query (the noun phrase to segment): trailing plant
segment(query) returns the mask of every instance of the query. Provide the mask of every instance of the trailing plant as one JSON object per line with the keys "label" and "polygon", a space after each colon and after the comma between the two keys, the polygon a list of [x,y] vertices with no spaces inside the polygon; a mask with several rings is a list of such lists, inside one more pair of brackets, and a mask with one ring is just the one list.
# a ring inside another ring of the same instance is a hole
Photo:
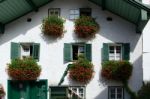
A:
{"label": "trailing plant", "polygon": [[138,94],[138,99],[150,99],[150,82],[145,83],[147,84],[143,84],[143,85],[139,91]]}
{"label": "trailing plant", "polygon": [[128,93],[130,94],[131,98],[132,99],[138,99],[136,93],[132,91],[128,84],[128,81],[132,73],[132,71],[133,67],[131,63],[127,61],[107,61],[102,64],[102,69],[101,73],[102,77],[103,77],[109,80],[113,80],[121,82]]}
{"label": "trailing plant", "polygon": [[107,79],[111,80],[122,81],[127,81],[130,77],[132,73],[133,66],[127,61],[107,61],[103,63],[102,66],[102,70],[101,75]]}
{"label": "trailing plant", "polygon": [[54,16],[49,16],[44,19],[43,18],[42,25],[42,32],[46,35],[48,35],[54,37],[62,37],[64,32],[64,28],[63,25],[65,21],[64,21],[61,17],[57,16],[52,15]]}
{"label": "trailing plant", "polygon": [[93,64],[84,57],[83,56],[79,56],[77,61],[74,62],[69,68],[69,77],[73,80],[81,83],[86,84],[90,81],[93,75],[94,70],[93,69]]}
{"label": "trailing plant", "polygon": [[36,62],[33,58],[29,57],[21,59],[16,59],[12,60],[10,64],[8,64],[8,74],[12,79],[19,80],[36,80],[37,78],[38,77],[39,77],[41,72],[41,68]]}
{"label": "trailing plant", "polygon": [[0,83],[0,99],[3,99],[1,98],[5,96],[5,92],[3,87]]}
{"label": "trailing plant", "polygon": [[95,21],[96,20],[91,17],[87,16],[83,16],[81,17],[80,18],[75,20],[75,31],[76,35],[80,38],[91,38],[95,37],[96,32],[98,32],[99,28],[99,26],[97,22]]}

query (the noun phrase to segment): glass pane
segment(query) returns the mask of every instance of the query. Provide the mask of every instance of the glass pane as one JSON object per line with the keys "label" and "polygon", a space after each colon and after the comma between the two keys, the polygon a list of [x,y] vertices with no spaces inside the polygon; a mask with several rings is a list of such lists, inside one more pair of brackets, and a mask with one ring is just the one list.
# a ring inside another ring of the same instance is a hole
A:
{"label": "glass pane", "polygon": [[79,88],[79,93],[83,93],[83,88]]}
{"label": "glass pane", "polygon": [[117,94],[117,98],[121,99],[122,98],[122,94]]}
{"label": "glass pane", "polygon": [[109,46],[109,50],[114,50],[114,46]]}
{"label": "glass pane", "polygon": [[70,14],[74,14],[75,11],[74,10],[70,10]]}
{"label": "glass pane", "polygon": [[111,94],[111,99],[115,99],[115,94]]}
{"label": "glass pane", "polygon": [[74,14],[78,14],[79,16],[79,10],[74,10]]}
{"label": "glass pane", "polygon": [[116,46],[116,50],[121,50],[121,46]]}
{"label": "glass pane", "polygon": [[70,18],[68,19],[75,19],[74,15],[70,15]]}
{"label": "glass pane", "polygon": [[122,88],[117,88],[117,93],[122,93]]}
{"label": "glass pane", "polygon": [[74,19],[78,19],[79,17],[79,15],[74,15]]}
{"label": "glass pane", "polygon": [[84,53],[84,46],[79,46],[79,50],[78,48],[79,52],[80,53]]}

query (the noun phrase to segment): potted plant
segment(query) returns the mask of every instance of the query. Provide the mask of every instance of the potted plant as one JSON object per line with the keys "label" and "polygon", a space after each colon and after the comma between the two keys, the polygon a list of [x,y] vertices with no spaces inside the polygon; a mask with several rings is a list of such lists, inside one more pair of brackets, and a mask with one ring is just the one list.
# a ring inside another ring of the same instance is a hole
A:
{"label": "potted plant", "polygon": [[0,99],[1,99],[5,96],[5,92],[3,87],[0,83]]}
{"label": "potted plant", "polygon": [[70,79],[81,83],[86,84],[90,81],[93,76],[93,72],[94,72],[93,68],[93,64],[84,57],[83,56],[79,56],[78,60],[74,62],[73,63],[71,67],[70,65],[69,72],[69,77]]}
{"label": "potted plant", "polygon": [[102,77],[103,77],[109,80],[123,81],[127,81],[130,77],[132,73],[133,66],[127,61],[107,61],[102,64],[102,69],[101,73]]}
{"label": "potted plant", "polygon": [[81,16],[80,18],[75,20],[75,35],[76,33],[77,37],[82,38],[91,38],[95,37],[96,32],[98,32],[99,28],[99,26],[97,22],[95,21],[96,20],[91,17],[87,16]]}
{"label": "potted plant", "polygon": [[64,28],[63,25],[65,21],[60,17],[58,16],[52,15],[50,16],[49,16],[43,19],[42,24],[42,32],[46,35],[47,35],[51,36],[55,38],[60,37],[62,37],[64,32]]}
{"label": "potted plant", "polygon": [[8,64],[8,73],[9,77],[10,77],[15,80],[35,80],[39,77],[41,72],[41,68],[36,62],[33,58],[29,57],[21,59],[16,59],[12,60],[10,64]]}

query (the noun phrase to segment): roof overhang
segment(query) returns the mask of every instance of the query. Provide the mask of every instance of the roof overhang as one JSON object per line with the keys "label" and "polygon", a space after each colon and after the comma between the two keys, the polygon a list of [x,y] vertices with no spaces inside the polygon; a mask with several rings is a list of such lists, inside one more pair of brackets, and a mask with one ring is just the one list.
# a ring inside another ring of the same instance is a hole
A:
{"label": "roof overhang", "polygon": [[[107,10],[112,12],[113,13],[118,15],[132,23],[134,23],[136,26],[136,30],[137,32],[141,32],[146,24],[148,19],[143,19],[143,17],[147,18],[147,13],[150,13],[150,9],[149,6],[145,5],[140,2],[133,0],[88,0],[98,5],[99,6],[101,6],[103,10]],[[53,0],[0,0],[0,34],[1,32],[3,33],[5,28],[4,28],[6,23],[7,24],[23,16],[32,11],[36,11],[37,12],[39,8],[40,7],[52,1]]]}

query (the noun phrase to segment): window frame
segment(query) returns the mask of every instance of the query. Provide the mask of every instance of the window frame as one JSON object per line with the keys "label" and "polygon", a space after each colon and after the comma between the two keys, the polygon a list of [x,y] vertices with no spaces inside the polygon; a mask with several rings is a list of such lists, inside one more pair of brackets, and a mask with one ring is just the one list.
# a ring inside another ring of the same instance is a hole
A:
{"label": "window frame", "polygon": [[[61,90],[58,91],[61,91],[63,89],[63,93],[66,93],[66,96],[71,97],[72,98],[72,93],[70,93],[70,89],[72,89],[72,88],[78,88],[77,90],[79,95],[79,88],[82,88],[83,89],[83,98],[82,99],[86,99],[86,86],[82,86],[82,85],[81,86],[69,86],[69,85],[64,85],[64,86],[49,86],[49,99],[52,99],[52,94],[53,93],[52,91],[51,88],[56,88],[57,91],[60,88]],[[64,88],[64,89],[63,88]],[[53,89],[54,90],[54,89]],[[64,92],[65,91],[65,92]],[[60,93],[61,94],[61,93]],[[70,99],[70,98],[69,98]]]}
{"label": "window frame", "polygon": [[[30,58],[30,56],[34,58],[32,59],[36,59],[34,60],[39,61],[40,57],[40,43],[30,42],[11,42],[11,47],[10,56],[12,61],[12,59],[21,58],[22,59],[29,56]],[[29,54],[28,52],[26,56],[26,52],[27,51],[23,50],[23,45],[29,45],[29,47],[30,47],[28,51],[29,51]],[[24,53],[25,51],[25,55],[21,53]],[[31,47],[32,45],[32,49],[30,49]],[[24,56],[26,57],[23,57]]]}
{"label": "window frame", "polygon": [[[117,88],[121,88],[122,90],[122,98],[120,99],[124,99],[124,87],[122,86],[108,86],[108,99],[112,99],[110,95],[111,95],[110,90],[111,88],[115,88],[115,94],[115,99],[118,99],[118,97],[116,95],[119,93],[116,93],[117,92]],[[117,97],[117,98],[116,98],[116,97]]]}
{"label": "window frame", "polygon": [[[48,16],[51,16],[51,11],[53,11],[53,13],[57,11],[58,11],[58,15],[55,16],[60,16],[61,14],[61,9],[59,8],[49,8],[48,11]],[[55,15],[55,14],[54,13],[54,15]]]}
{"label": "window frame", "polygon": [[82,47],[80,46],[84,47],[84,53],[83,51],[84,56],[86,52],[85,49],[86,49],[85,44],[73,43],[75,44],[71,44],[71,60],[74,61],[76,60],[72,58],[74,58],[73,53],[73,46],[78,46],[78,53],[77,53],[79,57],[80,52],[79,54],[79,47]]}
{"label": "window frame", "polygon": [[[69,11],[69,19],[71,20],[75,20],[79,18],[80,16],[80,9],[71,9]],[[76,15],[75,11],[79,11],[78,12]],[[71,11],[71,10],[75,13],[72,14]],[[71,18],[72,15],[74,17],[75,18]],[[78,18],[75,17],[76,16],[78,15]]]}
{"label": "window frame", "polygon": [[[122,53],[123,55],[122,48],[123,48],[122,44],[109,44],[108,47],[108,55],[109,61],[111,61],[110,58],[110,46],[113,46],[114,48],[114,59],[112,60],[116,61],[123,60]],[[115,60],[117,59],[117,54],[116,56],[117,52],[117,46],[120,46],[121,47],[120,52],[120,59],[119,60]]]}

